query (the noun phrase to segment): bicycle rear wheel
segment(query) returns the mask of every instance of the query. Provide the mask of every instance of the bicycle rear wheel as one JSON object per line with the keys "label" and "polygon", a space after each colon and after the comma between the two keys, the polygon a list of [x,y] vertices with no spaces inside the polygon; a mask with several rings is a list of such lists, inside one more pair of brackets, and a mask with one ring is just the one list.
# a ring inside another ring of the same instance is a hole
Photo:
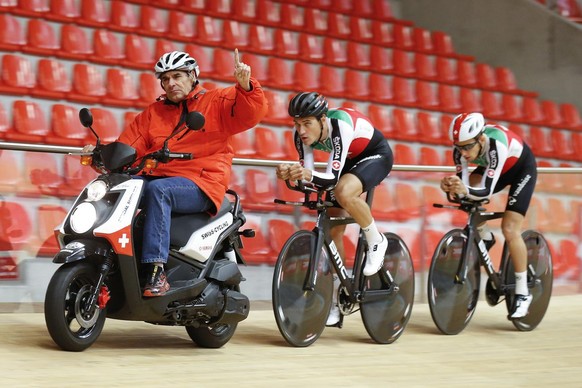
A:
{"label": "bicycle rear wheel", "polygon": [[[367,332],[376,343],[389,344],[395,341],[403,332],[411,315],[414,298],[414,270],[409,250],[403,240],[398,236],[392,233],[384,233],[389,242],[382,269],[375,275],[365,278],[365,288],[360,313]],[[383,271],[389,271],[398,289],[381,296],[374,295],[374,291],[389,290],[389,285],[382,278],[380,274]]]}
{"label": "bicycle rear wheel", "polygon": [[293,346],[302,347],[308,346],[317,340],[323,331],[331,307],[333,288],[333,280],[327,249],[322,249],[320,259],[316,269],[317,273],[316,281],[314,290],[310,291],[303,288],[312,251],[312,247],[315,242],[315,233],[303,230],[292,235],[282,248],[275,266],[272,288],[272,301],[275,318],[279,330],[286,341]]}
{"label": "bicycle rear wheel", "polygon": [[478,300],[480,284],[480,269],[475,247],[472,243],[467,256],[467,273],[465,281],[461,284],[455,280],[461,259],[463,245],[467,243],[465,232],[460,229],[455,229],[448,232],[439,242],[434,253],[429,271],[427,288],[429,305],[432,318],[437,327],[442,333],[451,335],[458,334],[468,325],[474,313]]}
{"label": "bicycle rear wheel", "polygon": [[[528,268],[528,284],[533,281],[533,287],[530,288],[530,292],[533,296],[532,302],[529,308],[529,314],[525,317],[521,319],[512,320],[512,322],[517,329],[521,331],[530,331],[537,327],[543,318],[547,309],[551,297],[553,280],[553,267],[551,253],[547,242],[541,234],[535,231],[527,230],[522,235],[526,245],[528,254],[528,267],[534,268],[534,273]],[[503,283],[506,285],[515,285],[515,273],[512,261],[509,257],[504,263],[503,274]],[[511,286],[506,295],[506,303],[508,312],[511,310],[515,296],[515,288]],[[504,256],[506,253],[508,247],[504,247]]]}

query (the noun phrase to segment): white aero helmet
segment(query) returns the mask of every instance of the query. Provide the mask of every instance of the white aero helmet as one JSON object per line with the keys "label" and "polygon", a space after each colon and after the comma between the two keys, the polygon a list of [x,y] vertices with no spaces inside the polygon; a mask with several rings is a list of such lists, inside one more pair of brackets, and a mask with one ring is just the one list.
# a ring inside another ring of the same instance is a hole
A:
{"label": "white aero helmet", "polygon": [[480,113],[463,113],[456,116],[451,123],[449,130],[449,137],[453,143],[457,143],[466,141],[475,138],[480,135],[483,131],[485,124],[484,116]]}
{"label": "white aero helmet", "polygon": [[195,76],[198,78],[200,72],[199,67],[195,59],[193,58],[187,53],[179,51],[174,51],[163,54],[155,65],[154,69],[155,71],[155,75],[158,79],[164,73],[169,71],[178,70],[189,71],[194,71]]}

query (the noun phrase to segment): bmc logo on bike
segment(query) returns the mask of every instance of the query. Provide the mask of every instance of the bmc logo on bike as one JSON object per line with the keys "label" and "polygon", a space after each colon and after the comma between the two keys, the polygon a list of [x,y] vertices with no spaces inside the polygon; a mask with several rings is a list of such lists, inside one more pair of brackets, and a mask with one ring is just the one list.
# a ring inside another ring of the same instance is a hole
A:
{"label": "bmc logo on bike", "polygon": [[333,241],[331,241],[329,245],[333,258],[339,269],[344,279],[348,277],[347,269],[345,267],[342,260],[340,255]]}

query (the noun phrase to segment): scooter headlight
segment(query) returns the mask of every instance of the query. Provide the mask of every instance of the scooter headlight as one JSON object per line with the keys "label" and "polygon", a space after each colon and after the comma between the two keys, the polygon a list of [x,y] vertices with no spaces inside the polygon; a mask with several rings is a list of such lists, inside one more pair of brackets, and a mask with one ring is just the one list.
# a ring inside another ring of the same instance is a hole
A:
{"label": "scooter headlight", "polygon": [[97,219],[97,213],[95,208],[92,203],[87,202],[83,202],[74,209],[71,214],[70,219],[70,223],[71,227],[75,233],[83,234],[91,229],[95,223]]}
{"label": "scooter headlight", "polygon": [[87,201],[97,201],[103,198],[107,192],[107,185],[105,181],[101,180],[96,180],[90,184],[87,188]]}

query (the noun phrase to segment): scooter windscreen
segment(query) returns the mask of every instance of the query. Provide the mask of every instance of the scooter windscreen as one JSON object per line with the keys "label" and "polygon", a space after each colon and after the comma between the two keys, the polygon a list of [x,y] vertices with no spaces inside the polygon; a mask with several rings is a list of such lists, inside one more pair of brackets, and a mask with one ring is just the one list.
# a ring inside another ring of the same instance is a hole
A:
{"label": "scooter windscreen", "polygon": [[101,150],[101,156],[104,167],[109,171],[117,171],[127,166],[131,166],[136,160],[136,150],[130,146],[120,142],[113,142],[103,146]]}

